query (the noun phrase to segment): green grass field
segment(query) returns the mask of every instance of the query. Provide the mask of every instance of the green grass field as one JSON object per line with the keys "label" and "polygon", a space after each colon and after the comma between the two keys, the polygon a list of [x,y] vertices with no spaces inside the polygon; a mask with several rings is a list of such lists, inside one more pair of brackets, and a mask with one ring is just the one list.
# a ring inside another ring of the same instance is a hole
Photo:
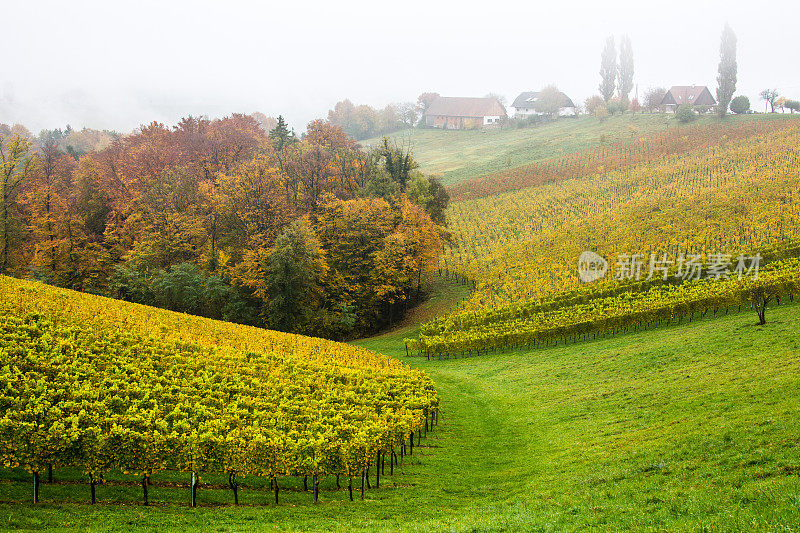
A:
{"label": "green grass field", "polygon": [[[433,377],[442,398],[441,421],[398,474],[383,477],[381,489],[367,491],[367,501],[348,502],[346,489],[336,490],[333,479],[323,480],[320,504],[315,506],[299,480],[282,481],[281,504],[275,507],[261,480],[245,479],[241,494],[242,506],[235,508],[221,478],[204,477],[197,510],[188,508],[188,489],[163,486],[188,481],[173,475],[156,476],[149,508],[139,505],[141,490],[137,485],[111,484],[98,487],[99,504],[90,506],[88,487],[76,472],[55,472],[56,484],[41,486],[42,504],[31,505],[28,475],[18,470],[0,471],[0,529],[97,530],[164,530],[195,528],[218,531],[262,530],[340,531],[584,531],[588,529],[658,531],[797,531],[800,517],[800,304],[784,304],[768,313],[768,325],[758,326],[752,312],[555,348],[442,361],[410,360]],[[411,327],[359,343],[392,356],[402,357],[402,338],[415,333]]]}
{"label": "green grass field", "polygon": [[[475,131],[463,131],[432,129],[411,129],[398,132],[389,136],[398,143],[410,146],[422,171],[440,176],[444,184],[452,184],[489,173],[519,166],[536,161],[590,149],[600,144],[628,140],[655,131],[678,125],[671,114],[644,114],[615,115],[602,122],[593,117],[562,118],[551,123],[523,128],[494,129]],[[783,115],[760,115],[729,116],[725,121],[762,120],[778,118]],[[714,116],[708,115],[697,119],[693,124],[712,124],[719,120]],[[360,141],[363,146],[377,146],[381,138]]]}

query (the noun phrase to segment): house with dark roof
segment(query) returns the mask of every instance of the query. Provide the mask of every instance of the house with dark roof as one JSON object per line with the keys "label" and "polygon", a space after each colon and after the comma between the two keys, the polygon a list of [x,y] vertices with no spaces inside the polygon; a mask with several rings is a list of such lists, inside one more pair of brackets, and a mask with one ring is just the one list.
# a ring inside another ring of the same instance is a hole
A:
{"label": "house with dark roof", "polygon": [[495,126],[501,124],[507,117],[506,111],[502,104],[495,98],[451,97],[440,97],[433,101],[425,113],[425,124],[430,127],[436,127],[446,129],[476,129],[488,126]]}
{"label": "house with dark roof", "polygon": [[[543,114],[537,108],[536,103],[540,95],[540,91],[527,91],[520,94],[514,101],[512,105],[515,110],[515,117],[520,118]],[[559,116],[568,116],[576,114],[576,107],[572,100],[564,93],[560,92],[563,102],[559,109]]]}
{"label": "house with dark roof", "polygon": [[674,112],[680,104],[689,104],[693,106],[699,106],[710,107],[716,105],[716,101],[707,87],[708,86],[673,86],[666,93],[660,104],[668,111]]}

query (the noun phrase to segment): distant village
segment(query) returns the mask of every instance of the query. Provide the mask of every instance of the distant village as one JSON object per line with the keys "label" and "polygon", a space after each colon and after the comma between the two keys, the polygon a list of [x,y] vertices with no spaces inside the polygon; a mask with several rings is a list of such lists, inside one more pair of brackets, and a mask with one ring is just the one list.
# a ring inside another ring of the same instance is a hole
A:
{"label": "distant village", "polygon": [[[551,121],[564,117],[593,116],[602,121],[609,116],[625,113],[670,113],[679,122],[689,122],[701,115],[715,113],[723,119],[727,113],[740,114],[754,113],[749,97],[736,93],[737,71],[736,51],[737,39],[730,26],[725,25],[720,42],[720,60],[716,75],[718,86],[712,89],[705,85],[674,85],[669,88],[650,87],[643,91],[640,100],[638,88],[634,83],[634,56],[630,37],[622,35],[617,46],[614,36],[608,36],[601,54],[599,92],[579,103],[552,84],[538,90],[520,92],[508,106],[505,98],[494,93],[479,97],[448,96],[433,92],[424,92],[413,102],[389,104],[383,109],[374,109],[367,105],[355,105],[348,100],[340,101],[328,112],[328,122],[338,126],[357,140],[368,139],[410,127],[436,128],[444,130],[482,130],[509,127],[522,127]],[[764,105],[763,112],[800,112],[800,102],[786,98],[775,88],[766,88],[758,94]]]}
{"label": "distant village", "polygon": [[[587,110],[576,105],[571,98],[562,92],[550,89],[554,94],[554,103],[545,102],[547,89],[542,91],[528,91],[520,93],[510,106],[514,110],[509,112],[497,96],[476,97],[453,97],[439,96],[432,100],[423,115],[423,124],[429,127],[458,130],[500,126],[505,123],[512,117],[516,119],[531,119],[555,116],[575,116]],[[710,111],[717,103],[708,86],[674,86],[660,93],[661,99],[650,98],[648,111],[674,113],[681,104],[688,104],[704,113]],[[629,104],[631,109],[638,111],[641,107],[636,98]]]}

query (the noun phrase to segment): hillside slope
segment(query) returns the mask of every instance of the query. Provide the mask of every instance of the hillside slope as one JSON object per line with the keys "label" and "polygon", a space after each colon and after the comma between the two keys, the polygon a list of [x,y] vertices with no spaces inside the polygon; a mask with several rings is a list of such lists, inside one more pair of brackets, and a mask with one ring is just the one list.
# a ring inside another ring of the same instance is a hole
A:
{"label": "hillside slope", "polygon": [[[147,509],[129,503],[138,497],[137,487],[118,484],[98,487],[99,500],[126,504],[85,505],[87,490],[70,482],[80,475],[56,472],[57,484],[43,487],[44,504],[30,506],[28,476],[15,470],[0,472],[0,519],[4,528],[111,531],[126,523],[126,529],[149,530],[184,528],[262,531],[565,531],[668,530],[761,531],[792,530],[800,520],[800,446],[795,428],[800,424],[800,381],[800,305],[784,305],[770,311],[767,326],[756,326],[753,312],[573,345],[445,361],[414,360],[414,364],[432,376],[442,397],[442,422],[406,465],[377,490],[369,490],[367,502],[348,502],[346,489],[337,490],[333,479],[323,479],[320,503],[315,506],[300,484],[286,485],[281,505],[264,505],[270,493],[254,484],[243,488],[243,501],[261,505],[232,508],[223,485],[203,486],[200,496],[205,505],[189,512],[182,491],[154,486],[154,494],[174,494],[167,504]],[[382,337],[361,342],[364,347],[400,356],[400,334],[394,338]]]}
{"label": "hillside slope", "polygon": [[40,476],[50,470],[83,472],[94,501],[96,481],[122,474],[142,483],[141,502],[149,504],[148,482],[155,476],[166,473],[166,479],[206,476],[226,477],[237,505],[239,481],[247,476],[274,484],[276,504],[279,499],[279,485],[291,478],[342,477],[348,485],[388,453],[391,457],[433,419],[439,400],[428,377],[400,361],[350,345],[225,323],[0,276],[0,466],[21,468],[29,473],[36,501]]}
{"label": "hillside slope", "polygon": [[[432,129],[408,129],[389,135],[390,139],[411,148],[422,171],[440,176],[446,185],[451,185],[487,174],[505,170],[545,159],[558,157],[591,149],[605,143],[628,142],[650,133],[676,126],[676,122],[671,115],[659,114],[627,114],[612,117],[602,122],[593,117],[564,118],[552,123],[522,128],[494,129],[475,131],[463,131]],[[756,120],[770,120],[781,115],[746,115],[729,117],[728,122],[735,123]],[[704,125],[717,123],[715,116],[700,117],[693,125]],[[380,137],[359,141],[364,146],[376,146],[381,142]]]}
{"label": "hillside slope", "polygon": [[[738,140],[721,135],[706,149],[683,151],[625,167],[473,200],[452,203],[449,214],[453,243],[442,259],[441,266],[473,280],[476,291],[461,305],[462,314],[453,318],[451,331],[457,331],[463,321],[481,321],[479,315],[522,302],[554,298],[566,291],[601,287],[629,276],[620,270],[619,254],[638,254],[642,264],[637,279],[648,277],[651,257],[666,258],[673,278],[681,280],[680,258],[695,254],[707,268],[714,256],[737,258],[742,254],[751,256],[797,239],[800,231],[798,156],[797,143],[800,138],[800,121],[774,121],[769,124],[780,127],[760,134],[757,130]],[[589,249],[608,260],[608,275],[591,285],[581,283],[576,266],[579,255]],[[512,333],[516,326],[505,323],[505,330]],[[475,336],[463,332],[462,341]],[[708,131],[696,130],[698,134],[710,135]]]}

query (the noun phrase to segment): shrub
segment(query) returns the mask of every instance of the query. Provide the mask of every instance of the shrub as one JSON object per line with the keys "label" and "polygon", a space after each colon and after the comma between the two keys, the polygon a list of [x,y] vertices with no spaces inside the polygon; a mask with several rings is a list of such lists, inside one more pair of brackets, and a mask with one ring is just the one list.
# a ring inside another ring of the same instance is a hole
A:
{"label": "shrub", "polygon": [[697,118],[697,114],[694,109],[690,104],[680,104],[675,113],[675,119],[682,123],[687,123],[692,121]]}
{"label": "shrub", "polygon": [[613,98],[606,106],[609,113],[613,115],[622,114],[628,109],[629,105],[628,101],[617,98]]}
{"label": "shrub", "polygon": [[594,95],[585,100],[584,107],[587,113],[596,116],[596,110],[600,107],[605,107],[604,100],[600,96]]}
{"label": "shrub", "polygon": [[730,108],[732,112],[736,114],[740,114],[747,113],[750,109],[750,102],[748,97],[742,95],[734,97],[730,104]]}

